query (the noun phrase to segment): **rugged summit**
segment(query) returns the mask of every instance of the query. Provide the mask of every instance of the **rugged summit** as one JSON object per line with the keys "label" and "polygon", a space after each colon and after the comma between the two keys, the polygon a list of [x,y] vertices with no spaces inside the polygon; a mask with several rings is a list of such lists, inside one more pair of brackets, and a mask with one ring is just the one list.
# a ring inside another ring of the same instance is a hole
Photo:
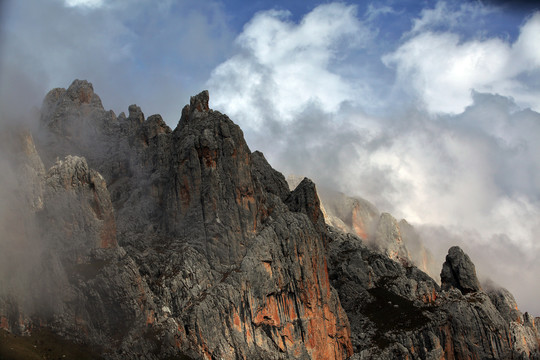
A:
{"label": "rugged summit", "polygon": [[[62,279],[60,283],[50,285],[50,291],[67,295],[58,299],[50,312],[39,315],[39,321],[73,338],[102,346],[106,358],[160,358],[182,354],[195,358],[277,358],[344,359],[352,354],[349,325],[336,291],[330,286],[325,253],[326,231],[313,182],[290,194],[281,175],[271,168],[260,153],[251,153],[239,128],[226,116],[209,108],[207,91],[192,97],[175,130],[168,128],[158,114],[146,118],[136,104],[129,107],[129,116],[104,110],[90,83],[76,80],[68,89],[53,89],[44,100],[38,143],[51,170],[37,181],[45,186],[44,209],[37,215],[52,261],[46,260],[44,276]],[[17,316],[6,305],[5,318]]]}
{"label": "rugged summit", "polygon": [[[326,223],[346,233],[351,233],[357,235],[367,244],[381,252],[383,252],[389,257],[404,264],[413,264],[431,276],[439,276],[439,267],[435,265],[431,253],[425,248],[423,240],[413,227],[404,218],[398,222],[390,213],[381,213],[375,206],[365,199],[350,197],[342,193],[320,186],[317,191],[320,198],[321,207]],[[296,188],[303,178],[293,175],[288,175],[287,181],[291,189]]]}
{"label": "rugged summit", "polygon": [[480,284],[477,278],[475,267],[467,254],[465,254],[461,248],[455,246],[450,248],[441,272],[441,283],[443,289],[447,290],[453,287],[459,289],[464,294],[472,292],[476,292],[481,289]]}
{"label": "rugged summit", "polygon": [[[44,327],[63,337],[88,344],[107,359],[154,359],[177,358],[210,359],[394,359],[535,358],[538,353],[538,321],[518,310],[510,293],[499,289],[485,293],[478,285],[470,258],[453,247],[443,268],[443,287],[405,259],[400,229],[406,227],[387,214],[376,214],[377,225],[371,232],[390,245],[380,249],[365,246],[365,240],[327,225],[315,183],[304,178],[291,192],[284,177],[270,166],[261,152],[251,152],[240,129],[226,115],[210,109],[208,91],[190,98],[174,131],[157,114],[146,118],[139,107],[131,104],[127,115],[105,110],[89,82],[76,80],[68,89],[54,89],[44,98],[40,131],[35,135],[37,147],[30,134],[10,138],[9,147],[18,156],[9,169],[15,177],[25,176],[25,181],[11,183],[20,226],[12,226],[14,217],[2,217],[2,230],[25,246],[25,251],[12,253],[12,264],[20,264],[28,249],[37,250],[27,266],[17,265],[24,282],[0,282],[0,327],[16,334],[31,334]],[[9,268],[0,263],[3,273]]]}
{"label": "rugged summit", "polygon": [[[354,359],[539,359],[538,341],[539,337],[537,326],[539,319],[530,322],[531,317],[520,313],[511,294],[505,289],[495,289],[487,293],[478,288],[476,292],[463,293],[453,285],[443,290],[428,276],[414,267],[406,267],[365,246],[359,238],[352,234],[345,234],[334,229],[330,231],[329,267],[332,284],[337,290],[350,321],[353,346],[355,350]],[[467,256],[458,248],[452,248],[448,256],[452,257],[459,252],[463,258]]]}

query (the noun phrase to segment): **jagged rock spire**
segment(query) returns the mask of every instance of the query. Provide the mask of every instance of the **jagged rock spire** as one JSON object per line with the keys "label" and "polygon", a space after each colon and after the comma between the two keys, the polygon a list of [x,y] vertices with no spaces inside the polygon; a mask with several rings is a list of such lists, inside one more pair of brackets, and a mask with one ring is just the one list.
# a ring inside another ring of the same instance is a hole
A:
{"label": "jagged rock spire", "polygon": [[179,124],[186,124],[194,119],[199,118],[204,114],[210,112],[209,103],[209,94],[208,90],[205,90],[200,93],[194,96],[190,97],[190,104],[185,106],[182,110],[181,118]]}
{"label": "jagged rock spire", "polygon": [[195,111],[196,110],[202,112],[208,112],[209,110],[209,94],[208,90],[205,90],[200,93],[194,96],[190,97],[190,106],[191,112]]}
{"label": "jagged rock spire", "polygon": [[457,246],[454,246],[450,248],[441,272],[441,283],[443,290],[447,290],[451,288],[458,288],[463,294],[479,291],[481,288],[476,274],[475,267],[473,263],[467,254],[465,254],[461,248]]}

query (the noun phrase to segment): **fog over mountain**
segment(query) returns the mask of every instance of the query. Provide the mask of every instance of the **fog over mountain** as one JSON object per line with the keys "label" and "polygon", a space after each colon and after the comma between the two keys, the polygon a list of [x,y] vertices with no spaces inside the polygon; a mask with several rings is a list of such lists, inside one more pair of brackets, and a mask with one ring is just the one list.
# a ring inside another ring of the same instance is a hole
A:
{"label": "fog over mountain", "polygon": [[539,273],[540,181],[540,14],[531,3],[521,2],[514,8],[507,2],[439,1],[422,6],[406,2],[398,4],[391,1],[366,4],[334,3],[259,3],[248,6],[234,2],[153,1],[2,1],[0,44],[0,116],[2,123],[24,123],[32,128],[44,94],[53,87],[64,87],[76,78],[87,78],[98,88],[106,110],[112,108],[119,113],[135,102],[148,114],[160,113],[173,129],[188,98],[206,87],[212,93],[213,107],[227,114],[241,126],[251,147],[263,151],[272,166],[285,174],[302,174],[325,186],[369,200],[381,210],[412,222],[441,262],[450,244],[460,244],[475,262],[481,280],[489,278],[512,291],[522,309],[540,315],[536,278]]}

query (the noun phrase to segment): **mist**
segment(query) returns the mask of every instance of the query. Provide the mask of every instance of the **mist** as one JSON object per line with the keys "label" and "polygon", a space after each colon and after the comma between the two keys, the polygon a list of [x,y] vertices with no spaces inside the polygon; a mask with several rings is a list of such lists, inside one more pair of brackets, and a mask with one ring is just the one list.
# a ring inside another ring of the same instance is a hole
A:
{"label": "mist", "polygon": [[0,182],[0,259],[0,308],[4,309],[3,314],[11,314],[9,321],[15,321],[19,312],[24,314],[47,313],[51,310],[59,289],[53,285],[59,283],[61,279],[55,279],[46,260],[49,246],[42,236],[38,214],[43,208],[43,183],[44,169],[35,148],[29,130],[19,125],[9,125],[4,123],[1,127]]}
{"label": "mist", "polygon": [[140,105],[148,115],[160,113],[167,122],[175,125],[180,117],[181,109],[193,94],[200,92],[208,74],[214,66],[225,59],[229,52],[228,46],[233,36],[223,8],[219,3],[212,1],[202,3],[190,0],[161,3],[157,5],[152,1],[104,1],[90,2],[53,0],[44,2],[39,0],[19,1],[3,1],[2,21],[0,32],[0,98],[17,115],[22,107],[40,107],[44,95],[52,88],[68,86],[74,79],[86,79],[99,89],[106,109],[113,109],[116,113],[125,112],[130,104]]}

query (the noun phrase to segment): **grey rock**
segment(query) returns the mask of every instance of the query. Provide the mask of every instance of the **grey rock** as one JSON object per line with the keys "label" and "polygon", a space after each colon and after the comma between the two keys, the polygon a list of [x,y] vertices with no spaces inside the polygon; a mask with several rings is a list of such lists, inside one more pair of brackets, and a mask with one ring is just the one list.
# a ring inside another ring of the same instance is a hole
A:
{"label": "grey rock", "polygon": [[517,321],[515,322],[523,323],[523,317],[513,296],[507,289],[502,288],[490,289],[487,293],[493,303],[504,318],[508,322]]}
{"label": "grey rock", "polygon": [[366,247],[359,238],[351,234],[345,234],[335,229],[330,229],[329,262],[330,279],[339,294],[350,321],[355,358],[368,359],[393,359],[398,358],[421,359],[460,359],[469,358],[492,359],[535,359],[539,356],[538,335],[531,321],[518,322],[522,315],[516,308],[514,313],[508,307],[514,307],[513,298],[504,291],[487,294],[480,289],[464,294],[454,286],[443,292],[432,279],[414,266],[406,266]]}
{"label": "grey rock", "polygon": [[[351,357],[367,359],[534,358],[538,353],[538,330],[532,317],[507,309],[513,305],[506,293],[463,292],[451,285],[443,292],[431,277],[400,257],[400,225],[389,215],[373,215],[373,224],[379,223],[380,242],[387,241],[389,250],[398,243],[396,261],[364,244],[361,238],[327,226],[315,184],[306,178],[290,193],[282,175],[271,167],[261,153],[249,151],[240,128],[226,116],[209,108],[207,91],[191,98],[176,128],[172,131],[157,114],[146,119],[139,106],[129,106],[128,115],[105,111],[90,83],[76,80],[68,89],[55,89],[45,97],[37,150],[30,141],[24,146],[13,172],[29,174],[27,183],[18,184],[18,190],[12,204],[21,204],[19,239],[31,245],[41,244],[25,277],[33,291],[0,292],[0,324],[23,335],[36,326],[46,326],[58,334],[97,347],[106,359],[204,358],[209,359],[343,359]],[[448,267],[470,269],[469,265],[451,258]],[[465,290],[468,277],[460,274],[455,282]],[[2,229],[9,229],[3,218]],[[376,227],[368,231],[375,237]]]}
{"label": "grey rock", "polygon": [[[67,90],[53,90],[44,101],[40,142],[52,166],[45,176],[44,210],[40,215],[41,227],[48,229],[50,278],[57,281],[50,292],[64,295],[49,300],[48,325],[59,333],[103,347],[106,358],[161,358],[188,355],[194,358],[266,358],[270,359],[307,358],[343,359],[352,354],[349,324],[336,292],[329,284],[324,243],[326,230],[313,183],[290,197],[283,176],[271,168],[260,153],[251,154],[240,129],[226,116],[209,108],[207,91],[193,97],[173,132],[157,114],[146,119],[137,105],[129,106],[129,117],[105,111],[88,83],[75,81]],[[283,201],[288,198],[302,206],[289,209]],[[59,293],[58,288],[70,289]]]}
{"label": "grey rock", "polygon": [[402,239],[401,233],[396,219],[388,213],[382,213],[378,223],[375,238],[375,242],[389,258],[402,262],[405,264],[411,262],[409,252]]}
{"label": "grey rock", "polygon": [[[357,198],[352,198],[342,193],[323,187],[318,187],[318,192],[321,202],[321,209],[328,225],[335,227],[345,232],[353,233],[365,240],[373,240],[375,233],[377,222],[380,216],[379,210],[372,204],[365,199]],[[286,178],[290,188],[293,189],[297,187],[304,178],[294,175],[290,175]]]}
{"label": "grey rock", "polygon": [[286,200],[290,193],[287,182],[282,174],[272,168],[270,164],[267,161],[262,152],[254,151],[251,155],[251,161],[253,165],[253,172],[258,181],[264,185],[266,191],[279,197],[282,201]]}
{"label": "grey rock", "polygon": [[447,290],[453,287],[459,289],[464,294],[481,290],[480,284],[477,278],[475,267],[468,255],[464,253],[462,249],[456,246],[450,248],[441,272],[441,282],[443,290]]}
{"label": "grey rock", "polygon": [[[388,213],[381,214],[375,206],[365,199],[349,197],[342,193],[320,186],[317,191],[320,198],[320,207],[327,224],[348,233],[357,235],[372,247],[397,260],[407,263],[412,263],[431,276],[434,277],[439,275],[439,265],[435,265],[432,254],[426,248],[420,235],[407,221],[402,219],[398,222]],[[294,175],[288,175],[287,182],[292,190],[304,179]]]}
{"label": "grey rock", "polygon": [[324,216],[321,210],[320,203],[315,184],[309,178],[304,178],[300,183],[290,194],[285,201],[289,209],[294,212],[299,212],[305,214],[310,220],[318,231],[319,233],[324,234],[326,233],[326,225]]}

